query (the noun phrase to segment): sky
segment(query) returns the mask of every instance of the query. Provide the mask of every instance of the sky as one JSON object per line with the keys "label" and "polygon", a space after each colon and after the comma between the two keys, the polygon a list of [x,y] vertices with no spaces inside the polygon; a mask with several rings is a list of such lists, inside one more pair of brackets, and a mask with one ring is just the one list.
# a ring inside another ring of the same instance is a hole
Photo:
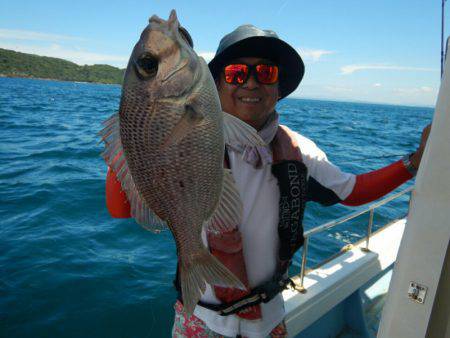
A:
{"label": "sky", "polygon": [[[299,52],[306,65],[305,75],[299,87],[290,97],[425,106],[435,106],[440,82],[441,0],[339,0],[308,1],[304,0],[192,1],[148,0],[144,1],[86,0],[70,1],[64,0],[52,1],[0,0],[0,47],[28,53],[63,58],[79,64],[107,64],[125,68],[132,49],[148,22],[148,18],[154,14],[167,19],[171,9],[176,9],[180,23],[187,28],[193,38],[195,51],[209,61],[213,56],[221,38],[241,24],[249,23],[264,29],[272,29]],[[448,20],[446,34],[450,33]],[[450,14],[447,2],[446,15]]]}

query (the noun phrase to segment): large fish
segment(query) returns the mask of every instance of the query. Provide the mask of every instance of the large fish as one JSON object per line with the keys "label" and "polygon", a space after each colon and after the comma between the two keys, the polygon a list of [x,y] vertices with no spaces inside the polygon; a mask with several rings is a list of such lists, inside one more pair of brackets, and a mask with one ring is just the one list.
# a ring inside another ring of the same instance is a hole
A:
{"label": "large fish", "polygon": [[130,203],[132,217],[147,229],[157,231],[168,225],[175,239],[179,263],[179,273],[185,309],[191,314],[206,286],[205,283],[243,288],[243,284],[202,245],[201,234],[204,225],[210,231],[220,232],[231,228],[241,221],[242,205],[230,171],[223,167],[225,142],[253,145],[263,145],[262,141],[253,129],[235,117],[222,112],[215,84],[205,61],[196,55],[192,48],[192,41],[187,31],[180,27],[175,11],[172,11],[167,22],[153,15],[132,52],[125,75],[119,112],[106,121],[101,134],[105,144],[104,159],[117,175]]}

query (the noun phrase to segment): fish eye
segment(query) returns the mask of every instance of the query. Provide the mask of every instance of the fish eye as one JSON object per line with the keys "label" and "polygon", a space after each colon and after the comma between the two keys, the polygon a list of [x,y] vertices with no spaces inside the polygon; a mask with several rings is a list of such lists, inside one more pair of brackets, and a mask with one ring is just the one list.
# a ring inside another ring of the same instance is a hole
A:
{"label": "fish eye", "polygon": [[158,59],[151,55],[147,53],[146,53],[142,55],[136,60],[135,61],[135,69],[137,74],[139,78],[144,79],[148,79],[153,77],[157,74],[158,68]]}

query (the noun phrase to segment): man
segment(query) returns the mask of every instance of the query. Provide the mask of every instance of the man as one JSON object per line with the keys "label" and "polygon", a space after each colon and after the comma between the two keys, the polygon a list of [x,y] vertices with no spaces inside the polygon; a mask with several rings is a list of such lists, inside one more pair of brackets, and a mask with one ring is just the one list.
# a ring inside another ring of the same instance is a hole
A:
{"label": "man", "polygon": [[[429,128],[424,130],[420,147],[415,153],[380,170],[357,176],[343,172],[328,161],[326,155],[310,140],[278,124],[278,116],[275,110],[276,103],[296,89],[304,74],[304,65],[298,53],[272,31],[262,30],[250,25],[243,25],[221,39],[216,55],[209,66],[216,83],[223,110],[239,118],[256,129],[268,146],[252,148],[234,144],[227,146],[225,164],[232,170],[244,207],[242,223],[232,232],[218,236],[207,233],[205,242],[215,256],[240,278],[247,287],[245,291],[216,286],[208,286],[192,316],[188,316],[183,310],[181,293],[175,307],[174,337],[210,337],[233,336],[263,337],[268,335],[284,338],[287,334],[283,320],[285,314],[280,290],[286,285],[286,271],[293,254],[302,244],[301,222],[306,201],[315,201],[325,205],[340,203],[347,205],[360,205],[374,200],[386,194],[413,177],[419,165],[428,134]],[[107,204],[112,215],[116,217],[128,217],[126,206],[116,198],[120,193],[120,187],[111,172],[107,181]],[[273,284],[282,286],[273,292]],[[298,189],[298,194],[292,194],[293,188]],[[292,172],[297,180],[290,180]]]}

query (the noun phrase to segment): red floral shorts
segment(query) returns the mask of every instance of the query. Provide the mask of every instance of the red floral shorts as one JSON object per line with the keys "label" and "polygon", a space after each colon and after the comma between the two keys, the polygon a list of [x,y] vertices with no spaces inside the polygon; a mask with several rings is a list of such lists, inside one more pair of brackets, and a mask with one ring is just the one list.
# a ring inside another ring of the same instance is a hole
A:
{"label": "red floral shorts", "polygon": [[[172,337],[175,338],[225,338],[225,336],[219,334],[209,329],[205,323],[199,318],[194,315],[189,316],[183,309],[183,306],[181,302],[177,301],[174,306],[175,312],[175,316],[174,323],[172,331]],[[286,326],[284,321],[277,326],[272,330],[269,336],[273,338],[284,338],[288,336]]]}

